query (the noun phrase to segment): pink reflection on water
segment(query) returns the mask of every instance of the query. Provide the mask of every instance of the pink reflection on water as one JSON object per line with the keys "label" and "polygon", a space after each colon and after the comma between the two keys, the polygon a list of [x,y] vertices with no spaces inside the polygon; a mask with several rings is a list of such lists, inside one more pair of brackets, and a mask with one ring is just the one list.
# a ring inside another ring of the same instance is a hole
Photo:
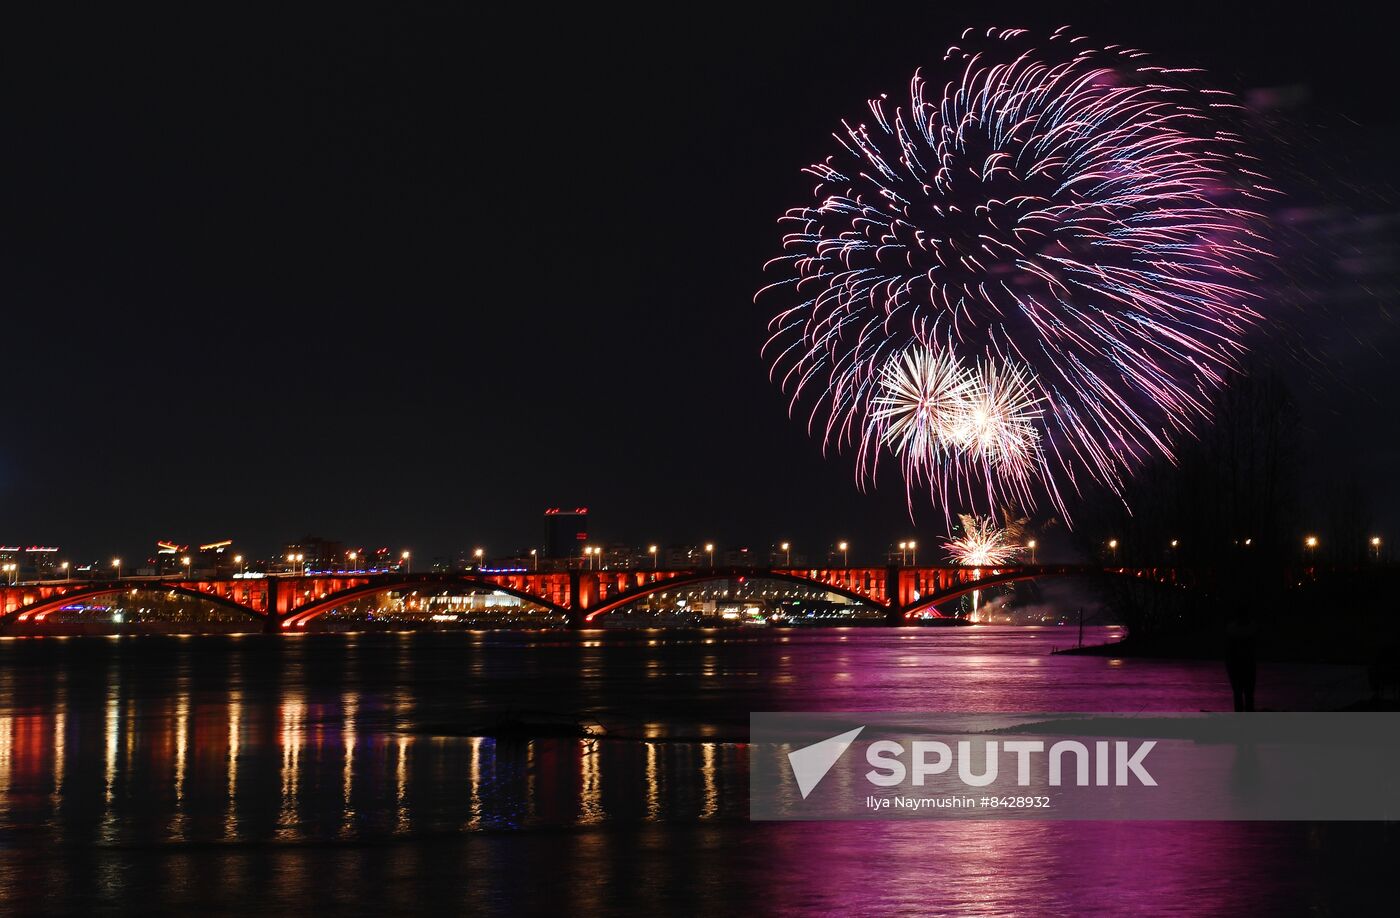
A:
{"label": "pink reflection on water", "polygon": [[1301,829],[1290,824],[930,821],[780,824],[767,837],[773,888],[789,891],[774,914],[862,913],[867,914],[1040,915],[1132,914],[1193,915],[1282,914],[1301,910],[1307,870],[1279,870],[1281,864],[1297,864],[1305,854]]}

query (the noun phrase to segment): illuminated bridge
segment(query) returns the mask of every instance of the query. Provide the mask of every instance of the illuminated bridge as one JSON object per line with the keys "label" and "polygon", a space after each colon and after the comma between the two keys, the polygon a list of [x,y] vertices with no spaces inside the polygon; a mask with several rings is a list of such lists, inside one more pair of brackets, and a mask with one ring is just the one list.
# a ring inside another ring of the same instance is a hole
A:
{"label": "illuminated bridge", "polygon": [[1009,565],[998,567],[918,567],[906,566],[815,568],[772,567],[539,571],[473,571],[458,573],[398,574],[336,573],[232,578],[136,577],[91,581],[51,581],[0,586],[0,624],[41,623],[51,614],[80,602],[139,590],[181,595],[240,612],[261,621],[267,632],[301,629],[316,617],[353,601],[388,591],[433,590],[500,591],[566,617],[571,627],[597,627],[602,616],[661,591],[712,581],[781,581],[824,590],[883,613],[887,625],[901,625],[920,615],[943,616],[937,608],[975,590],[1038,578],[1098,576],[1134,578],[1167,585],[1181,584],[1175,568],[1089,565]]}

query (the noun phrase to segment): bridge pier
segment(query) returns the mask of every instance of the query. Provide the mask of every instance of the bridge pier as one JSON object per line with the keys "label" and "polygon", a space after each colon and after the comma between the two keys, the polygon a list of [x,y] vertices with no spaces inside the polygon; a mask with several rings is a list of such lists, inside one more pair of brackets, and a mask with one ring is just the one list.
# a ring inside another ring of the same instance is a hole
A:
{"label": "bridge pier", "polygon": [[279,600],[282,592],[280,588],[280,581],[275,578],[269,578],[264,581],[265,587],[264,633],[276,634],[282,632],[282,614]]}
{"label": "bridge pier", "polygon": [[577,569],[570,569],[568,573],[568,588],[566,613],[567,617],[567,629],[572,630],[578,630],[585,627],[586,608],[589,603],[587,585],[584,581],[583,572]]}
{"label": "bridge pier", "polygon": [[903,615],[902,600],[900,592],[900,568],[894,564],[886,567],[885,588],[885,601],[886,605],[885,626],[896,627],[906,624],[906,620]]}

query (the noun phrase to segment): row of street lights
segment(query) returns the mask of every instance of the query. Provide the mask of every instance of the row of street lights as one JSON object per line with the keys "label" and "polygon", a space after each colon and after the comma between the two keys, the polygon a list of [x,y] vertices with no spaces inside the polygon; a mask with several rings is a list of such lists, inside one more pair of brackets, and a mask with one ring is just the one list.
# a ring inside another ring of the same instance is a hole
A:
{"label": "row of street lights", "polygon": [[[291,573],[305,575],[306,571],[304,553],[290,553],[286,557],[286,562],[293,566]],[[346,552],[346,570],[353,570],[359,558],[359,552],[354,550]],[[401,552],[400,559],[405,573],[411,573],[411,551],[405,550]],[[240,565],[241,571],[246,574],[246,568],[242,567],[243,557],[237,554],[234,558],[234,563]],[[479,559],[482,554],[479,548],[476,553]],[[187,564],[189,559],[185,559]]]}
{"label": "row of street lights", "polygon": [[[603,551],[601,547],[585,546],[583,550],[585,563],[590,570],[601,566]],[[715,568],[715,553],[716,547],[713,542],[706,542],[703,547],[710,568]],[[653,563],[653,569],[659,568],[659,545],[649,544],[647,550]],[[791,543],[785,541],[780,544],[780,550],[785,554],[785,564],[791,567]],[[843,541],[838,544],[838,548],[843,554],[843,563],[848,564],[848,543]],[[539,562],[537,549],[530,549],[533,568],[537,570]],[[914,542],[900,543],[901,550],[912,550],[916,547]],[[476,549],[476,555],[480,557],[481,549]]]}
{"label": "row of street lights", "polygon": [[[583,551],[583,559],[587,568],[592,569],[601,568],[604,550],[601,546],[584,546]],[[902,562],[906,564],[917,564],[917,541],[910,540],[898,543]],[[785,541],[779,544],[779,550],[783,552],[785,565],[790,567],[792,563],[792,546],[790,542]],[[714,568],[716,545],[712,542],[708,542],[703,545],[703,550],[707,557],[709,567]],[[844,566],[849,566],[849,542],[843,540],[837,543],[836,548],[841,552]],[[653,563],[653,569],[659,568],[659,545],[649,544],[647,550]],[[539,556],[538,549],[533,548],[529,551],[532,569],[539,570]],[[473,553],[480,567],[483,550],[478,547]]]}
{"label": "row of street lights", "polygon": [[[292,574],[306,574],[304,553],[289,553],[286,557],[287,563],[292,564]],[[247,569],[244,556],[238,554],[233,556],[233,564],[239,567],[240,574],[246,575]],[[180,562],[186,577],[192,573],[192,557],[182,556]],[[111,562],[117,580],[122,578],[122,558],[114,557]],[[411,552],[406,550],[401,553],[401,559],[407,573],[411,573]],[[58,566],[63,572],[63,579],[67,579],[70,571],[70,562],[65,561]],[[356,551],[347,552],[347,558],[352,568],[359,555]],[[13,564],[6,564],[0,570],[12,573],[18,567]],[[479,560],[483,551],[477,548],[477,556]]]}
{"label": "row of street lights", "polygon": [[[917,565],[917,541],[910,540],[897,543],[902,563]],[[585,561],[590,569],[601,568],[603,553],[602,547],[586,546],[584,550]],[[304,553],[290,553],[286,557],[293,574],[306,572]],[[5,562],[0,571],[12,585],[18,577],[18,564]],[[1310,534],[1304,538],[1303,545],[1311,560],[1320,544],[1318,537]],[[841,552],[843,566],[849,566],[849,542],[842,540],[835,547]],[[1037,540],[1029,539],[1025,546],[1030,554],[1030,564],[1037,564]],[[710,542],[703,545],[710,567],[715,568],[715,544]],[[1378,559],[1383,542],[1380,536],[1371,536],[1368,544]],[[778,546],[784,554],[786,566],[792,566],[791,543],[784,541]],[[1106,544],[1112,558],[1116,561],[1120,544],[1118,538],[1110,538]],[[659,567],[659,545],[651,544],[647,549],[655,568]],[[411,573],[411,552],[405,549],[400,556],[405,573]],[[184,555],[180,560],[186,577],[191,574],[192,558]],[[472,553],[479,569],[484,561],[484,549],[478,546]],[[121,579],[122,559],[116,556],[111,563],[117,579]],[[247,574],[243,555],[235,555],[232,562],[240,567],[240,574]],[[538,549],[530,549],[533,569],[539,570]],[[64,561],[59,566],[65,580],[70,575],[70,562]],[[359,553],[351,550],[346,556],[352,569]],[[1172,539],[1168,545],[1174,551],[1180,546],[1180,540]],[[1252,545],[1252,538],[1246,538],[1242,544],[1247,547]]]}
{"label": "row of street lights", "polygon": [[[1303,538],[1303,546],[1309,557],[1313,557],[1320,544],[1320,540],[1317,536],[1310,534]],[[1376,558],[1379,558],[1380,550],[1383,544],[1381,536],[1373,536],[1368,539],[1368,544]],[[1116,560],[1119,540],[1114,538],[1107,541],[1107,547]],[[1180,546],[1180,540],[1172,539],[1169,544],[1170,548],[1174,551]],[[1031,540],[1027,546],[1032,552],[1032,563],[1034,563],[1035,540]],[[1241,544],[1245,547],[1251,547],[1253,542],[1252,537],[1235,544]]]}

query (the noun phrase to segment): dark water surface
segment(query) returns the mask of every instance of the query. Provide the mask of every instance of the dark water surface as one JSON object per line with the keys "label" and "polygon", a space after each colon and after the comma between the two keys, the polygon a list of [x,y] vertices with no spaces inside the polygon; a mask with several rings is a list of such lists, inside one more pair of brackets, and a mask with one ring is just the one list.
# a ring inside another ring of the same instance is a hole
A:
{"label": "dark water surface", "polygon": [[[398,912],[665,914],[1357,914],[1375,907],[1392,882],[1376,861],[1395,845],[1384,825],[972,822],[752,824],[747,821],[747,720],[751,710],[1187,711],[1228,709],[1229,688],[1221,664],[1050,656],[1075,640],[1069,628],[954,629],[559,633],[476,633],[11,639],[0,641],[0,912],[86,913],[127,911]],[[1276,710],[1330,709],[1367,695],[1364,673],[1354,667],[1261,666],[1259,704]],[[522,720],[535,736],[493,740],[480,734]],[[604,732],[597,740],[557,735],[555,728],[581,721]],[[1100,643],[1114,632],[1090,629]]]}

